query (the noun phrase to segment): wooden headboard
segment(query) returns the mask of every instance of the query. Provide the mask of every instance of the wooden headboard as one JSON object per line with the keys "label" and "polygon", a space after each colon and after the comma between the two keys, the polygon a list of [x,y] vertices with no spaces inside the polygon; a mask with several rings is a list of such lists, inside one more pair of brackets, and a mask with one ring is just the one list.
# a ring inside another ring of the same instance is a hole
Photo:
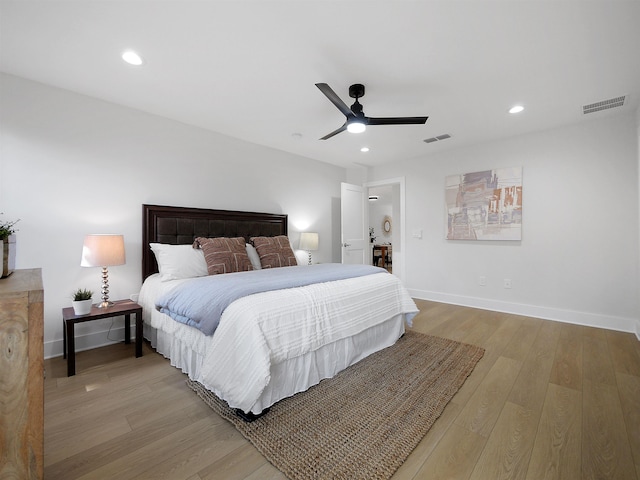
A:
{"label": "wooden headboard", "polygon": [[153,253],[149,247],[149,243],[181,244],[191,244],[196,237],[244,237],[248,243],[250,237],[257,236],[268,236],[287,235],[288,229],[288,220],[286,214],[275,214],[208,209],[168,206],[149,205],[143,204],[142,261],[142,281],[150,275],[158,272],[157,262]]}

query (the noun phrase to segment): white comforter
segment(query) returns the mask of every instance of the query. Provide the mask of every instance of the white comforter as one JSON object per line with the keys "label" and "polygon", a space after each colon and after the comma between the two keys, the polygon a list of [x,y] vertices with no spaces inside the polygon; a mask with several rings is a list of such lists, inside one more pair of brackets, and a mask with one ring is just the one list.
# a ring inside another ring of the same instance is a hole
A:
{"label": "white comforter", "polygon": [[[198,332],[193,335],[195,349],[202,351],[206,357],[197,379],[233,407],[249,412],[269,382],[272,365],[317,349],[332,342],[352,336],[379,324],[399,314],[405,314],[408,322],[419,310],[396,276],[386,273],[251,295],[235,301],[223,312],[218,329],[212,337],[205,337]],[[176,328],[168,317],[153,315],[152,326],[166,331],[185,332],[184,328]]]}

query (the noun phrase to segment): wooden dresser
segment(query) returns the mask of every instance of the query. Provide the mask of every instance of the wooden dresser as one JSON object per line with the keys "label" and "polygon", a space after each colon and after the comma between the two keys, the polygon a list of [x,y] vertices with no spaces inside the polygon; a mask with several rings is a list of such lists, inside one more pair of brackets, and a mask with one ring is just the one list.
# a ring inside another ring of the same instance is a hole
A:
{"label": "wooden dresser", "polygon": [[25,269],[16,271],[8,277],[0,279],[0,479],[43,479],[43,432],[44,428],[43,359],[43,291],[41,269]]}

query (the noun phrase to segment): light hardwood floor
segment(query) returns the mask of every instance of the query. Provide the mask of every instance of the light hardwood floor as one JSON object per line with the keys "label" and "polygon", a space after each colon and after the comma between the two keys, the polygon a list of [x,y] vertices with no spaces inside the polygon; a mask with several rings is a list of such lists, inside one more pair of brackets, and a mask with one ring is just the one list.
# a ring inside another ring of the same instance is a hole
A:
{"label": "light hardwood floor", "polygon": [[[635,335],[417,300],[421,312],[414,320],[414,330],[482,346],[487,350],[483,359],[409,458],[394,475],[393,480],[423,479],[490,480],[593,479],[640,480],[640,344]],[[67,379],[64,360],[60,357],[46,361],[45,402],[45,479],[98,479],[285,479],[228,423],[212,412],[185,384],[186,377],[145,344],[144,357],[135,359],[132,345],[120,344],[77,354],[77,375]]]}

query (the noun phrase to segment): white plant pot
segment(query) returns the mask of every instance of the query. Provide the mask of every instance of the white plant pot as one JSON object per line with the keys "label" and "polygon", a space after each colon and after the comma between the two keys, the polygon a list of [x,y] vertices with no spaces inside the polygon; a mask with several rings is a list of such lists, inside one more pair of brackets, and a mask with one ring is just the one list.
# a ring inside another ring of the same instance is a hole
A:
{"label": "white plant pot", "polygon": [[75,315],[79,316],[80,315],[86,315],[91,312],[92,304],[92,299],[87,299],[89,300],[72,301],[72,305],[74,309]]}

